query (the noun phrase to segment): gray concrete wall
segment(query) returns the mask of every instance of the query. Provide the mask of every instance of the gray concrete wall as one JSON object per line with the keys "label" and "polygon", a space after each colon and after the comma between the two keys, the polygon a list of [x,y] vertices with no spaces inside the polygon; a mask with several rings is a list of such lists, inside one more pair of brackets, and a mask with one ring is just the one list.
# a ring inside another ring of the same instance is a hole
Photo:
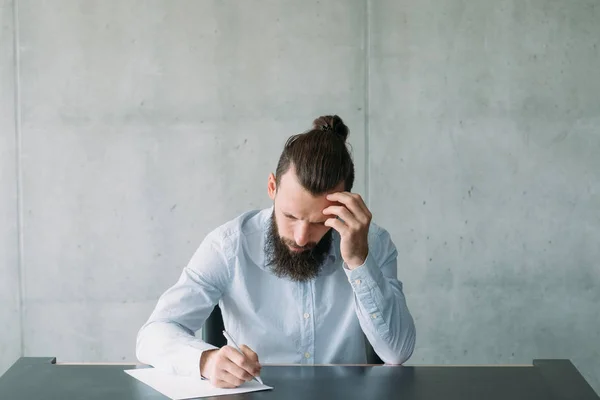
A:
{"label": "gray concrete wall", "polygon": [[399,275],[405,282],[409,305],[416,317],[418,343],[412,363],[527,363],[533,358],[569,358],[598,389],[600,385],[600,150],[600,3],[593,1],[550,2],[389,1],[372,3],[371,24],[369,160],[371,203],[375,215],[383,221],[393,221],[389,227],[398,245],[401,262]]}
{"label": "gray concrete wall", "polygon": [[15,123],[15,72],[13,12],[12,2],[7,0],[0,0],[0,194],[0,270],[0,374],[16,360],[21,353],[20,297],[18,228],[16,136]]}
{"label": "gray concrete wall", "polygon": [[[288,134],[308,128],[313,118],[332,109],[347,117],[349,125],[359,127],[352,135],[360,166],[364,164],[363,135],[365,58],[363,50],[365,7],[361,2],[334,1],[319,7],[316,2],[298,2],[282,6],[277,0],[261,5],[242,2],[61,1],[57,2],[18,1],[20,25],[23,162],[23,233],[26,250],[23,261],[23,346],[26,355],[57,354],[61,360],[134,361],[135,334],[154,306],[159,295],[174,282],[205,234],[221,223],[247,209],[268,206],[267,177]],[[359,168],[359,188],[364,189],[363,167]],[[330,22],[338,19],[334,33]],[[306,24],[313,25],[306,35]]]}
{"label": "gray concrete wall", "polygon": [[[600,105],[600,10],[594,1],[550,2],[505,2],[341,1],[65,1],[45,2],[20,0],[4,1],[2,10],[1,93],[2,194],[0,210],[14,224],[2,228],[2,276],[9,276],[8,311],[0,311],[0,323],[23,328],[0,334],[0,350],[25,355],[53,355],[64,361],[133,361],[135,335],[162,291],[172,284],[206,232],[245,209],[267,206],[266,179],[287,136],[305,129],[320,114],[336,112],[349,124],[357,167],[357,191],[366,196],[378,222],[389,229],[400,250],[399,272],[418,326],[418,345],[411,363],[528,363],[533,358],[570,357],[596,388],[600,389],[600,364],[597,344],[600,337],[599,195]],[[13,39],[16,31],[19,38],[20,154],[15,154],[14,100]],[[16,156],[21,160],[22,224],[17,231]],[[23,256],[18,269],[18,231],[23,237]],[[19,315],[19,272],[21,276],[23,309]],[[17,5],[17,30],[13,29],[12,4]]]}

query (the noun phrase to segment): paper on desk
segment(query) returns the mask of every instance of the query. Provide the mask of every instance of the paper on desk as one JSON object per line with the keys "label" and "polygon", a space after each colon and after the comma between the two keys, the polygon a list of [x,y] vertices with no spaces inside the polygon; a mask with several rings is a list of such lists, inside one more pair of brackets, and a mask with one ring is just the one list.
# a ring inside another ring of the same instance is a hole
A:
{"label": "paper on desk", "polygon": [[174,400],[180,400],[193,398],[234,394],[265,390],[273,389],[273,388],[254,381],[246,382],[237,388],[231,389],[223,389],[214,387],[209,381],[198,378],[173,375],[153,368],[144,368],[140,369],[125,370],[125,372],[135,378],[170,398]]}

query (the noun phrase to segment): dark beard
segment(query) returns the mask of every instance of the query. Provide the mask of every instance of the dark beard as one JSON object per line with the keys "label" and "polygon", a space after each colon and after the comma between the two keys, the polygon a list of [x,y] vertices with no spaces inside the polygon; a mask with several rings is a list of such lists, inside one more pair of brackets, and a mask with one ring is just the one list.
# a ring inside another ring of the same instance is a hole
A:
{"label": "dark beard", "polygon": [[274,212],[272,213],[265,245],[266,264],[271,267],[272,272],[279,277],[286,277],[293,281],[302,282],[316,278],[321,269],[322,264],[331,247],[332,239],[332,230],[330,229],[322,238],[318,243],[313,243],[306,246],[307,250],[297,253],[291,251],[286,244],[295,245],[294,241],[283,238],[279,235]]}

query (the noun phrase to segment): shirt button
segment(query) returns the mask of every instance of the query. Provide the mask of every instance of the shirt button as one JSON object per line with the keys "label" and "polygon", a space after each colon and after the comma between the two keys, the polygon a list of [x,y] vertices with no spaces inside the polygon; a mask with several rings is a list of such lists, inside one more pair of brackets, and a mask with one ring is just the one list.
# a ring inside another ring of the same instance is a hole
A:
{"label": "shirt button", "polygon": [[361,284],[361,280],[360,279],[356,279],[355,282],[356,285],[360,285]]}
{"label": "shirt button", "polygon": [[305,319],[307,319],[311,316],[310,315],[309,313],[304,313],[304,315],[303,315]]}
{"label": "shirt button", "polygon": [[304,354],[305,358],[308,358],[306,359],[310,358],[310,353],[307,352]]}
{"label": "shirt button", "polygon": [[372,319],[376,319],[377,318],[377,314],[372,314]]}

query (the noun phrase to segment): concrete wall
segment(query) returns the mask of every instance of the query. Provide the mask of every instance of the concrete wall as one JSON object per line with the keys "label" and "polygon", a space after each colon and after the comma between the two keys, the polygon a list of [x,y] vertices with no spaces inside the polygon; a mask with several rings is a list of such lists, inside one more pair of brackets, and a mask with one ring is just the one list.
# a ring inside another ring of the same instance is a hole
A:
{"label": "concrete wall", "polygon": [[[23,154],[24,259],[23,332],[25,355],[56,354],[62,360],[134,360],[134,336],[164,290],[173,283],[206,233],[243,210],[270,205],[266,190],[268,173],[274,169],[278,151],[289,134],[308,128],[312,118],[335,109],[357,128],[351,138],[358,151],[358,165],[364,164],[363,135],[365,59],[363,49],[365,6],[361,3],[333,2],[322,8],[309,1],[283,7],[276,0],[267,4],[270,14],[250,3],[196,2],[129,2],[115,1],[49,2],[19,1]],[[309,20],[313,25],[309,36],[303,35]],[[330,21],[340,19],[332,36]],[[358,179],[364,189],[363,173]]]}
{"label": "concrete wall", "polygon": [[[600,216],[600,97],[600,10],[594,1],[551,2],[381,1],[65,1],[45,2],[19,0],[3,2],[0,62],[1,211],[11,223],[2,227],[1,270],[10,290],[3,292],[0,324],[23,328],[0,332],[0,350],[13,359],[22,354],[56,356],[62,361],[134,361],[134,337],[164,289],[172,284],[206,232],[245,209],[267,206],[266,180],[288,135],[308,128],[313,117],[336,112],[349,124],[357,168],[357,191],[366,196],[377,221],[389,229],[400,250],[399,273],[418,326],[418,345],[411,363],[529,363],[532,358],[569,357],[598,390],[600,386],[599,340],[600,336]],[[18,35],[20,80],[15,80],[13,49],[14,34]],[[20,98],[19,136],[15,133],[14,87]],[[22,223],[17,231],[17,187],[21,187]],[[18,269],[18,234],[22,236],[23,255]],[[21,277],[23,307],[19,315],[19,273]],[[22,165],[17,186],[17,158]],[[15,138],[21,139],[18,155]]]}
{"label": "concrete wall", "polygon": [[417,320],[418,344],[412,363],[527,363],[533,358],[569,358],[600,389],[600,79],[600,3],[593,1],[553,2],[388,1],[371,3],[369,158],[371,206],[382,221],[395,221],[389,226],[404,261],[399,273],[406,283],[406,293]]}
{"label": "concrete wall", "polygon": [[0,374],[16,360],[21,353],[20,291],[18,226],[16,137],[15,120],[15,72],[13,12],[12,2],[7,0],[0,0],[0,194],[0,270]]}

